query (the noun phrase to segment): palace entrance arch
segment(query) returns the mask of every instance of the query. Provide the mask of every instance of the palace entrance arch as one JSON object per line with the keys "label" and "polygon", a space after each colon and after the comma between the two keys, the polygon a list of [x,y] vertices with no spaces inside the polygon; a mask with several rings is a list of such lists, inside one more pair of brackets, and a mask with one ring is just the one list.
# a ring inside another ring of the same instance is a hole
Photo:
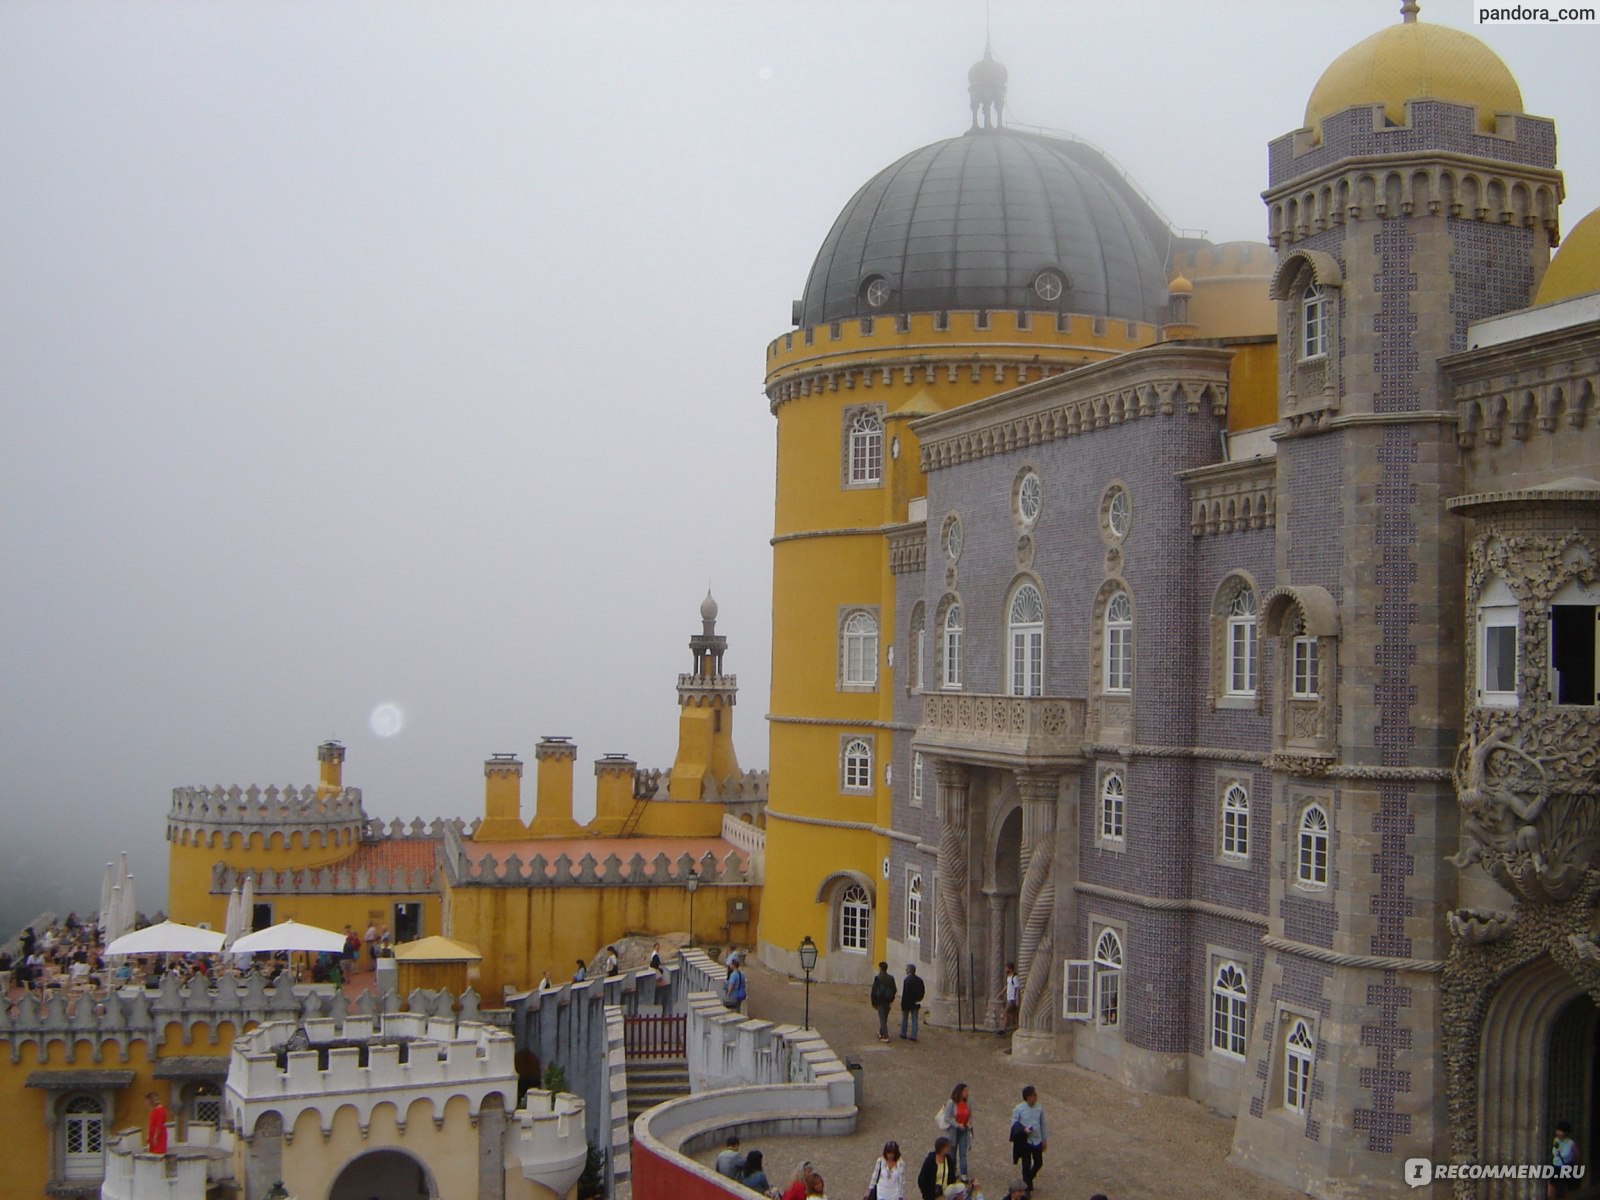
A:
{"label": "palace entrance arch", "polygon": [[438,1200],[440,1194],[431,1173],[424,1164],[406,1152],[392,1149],[381,1149],[362,1154],[346,1165],[337,1176],[327,1200]]}

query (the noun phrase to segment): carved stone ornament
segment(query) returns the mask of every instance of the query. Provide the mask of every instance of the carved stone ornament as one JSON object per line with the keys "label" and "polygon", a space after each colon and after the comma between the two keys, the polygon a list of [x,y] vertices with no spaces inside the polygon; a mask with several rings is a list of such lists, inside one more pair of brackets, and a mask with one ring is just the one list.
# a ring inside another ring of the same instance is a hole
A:
{"label": "carved stone ornament", "polygon": [[1470,945],[1482,945],[1502,939],[1514,930],[1517,919],[1516,914],[1499,910],[1483,909],[1460,909],[1449,913],[1447,919],[1450,929],[1456,938]]}

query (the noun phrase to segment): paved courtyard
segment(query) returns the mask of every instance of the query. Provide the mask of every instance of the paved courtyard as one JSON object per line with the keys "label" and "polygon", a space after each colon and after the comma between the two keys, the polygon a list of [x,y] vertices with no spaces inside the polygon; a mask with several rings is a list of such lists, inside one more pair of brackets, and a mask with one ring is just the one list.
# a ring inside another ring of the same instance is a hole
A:
{"label": "paved courtyard", "polygon": [[[908,1192],[915,1197],[914,1176],[938,1134],[934,1113],[958,1080],[970,1084],[974,1109],[975,1140],[968,1168],[988,1200],[1000,1198],[1016,1170],[1009,1160],[1009,1114],[1026,1082],[1040,1089],[1051,1137],[1035,1194],[1045,1200],[1083,1200],[1100,1191],[1113,1200],[1291,1200],[1302,1195],[1226,1164],[1233,1123],[1188,1100],[1130,1093],[1093,1074],[1069,1065],[1030,1066],[1013,1063],[1001,1036],[924,1027],[916,1044],[894,1038],[887,1047],[876,1040],[876,1014],[867,1001],[867,986],[811,985],[811,1021],[839,1055],[863,1062],[866,1096],[857,1133],[847,1138],[756,1138],[742,1148],[763,1150],[772,1182],[786,1184],[799,1160],[809,1158],[823,1174],[833,1200],[853,1200],[864,1193],[877,1152],[890,1137],[899,1142],[908,1164]],[[799,1024],[803,1018],[804,986],[752,963],[748,971],[750,1016]],[[708,1162],[715,1157],[715,1148],[701,1157]]]}

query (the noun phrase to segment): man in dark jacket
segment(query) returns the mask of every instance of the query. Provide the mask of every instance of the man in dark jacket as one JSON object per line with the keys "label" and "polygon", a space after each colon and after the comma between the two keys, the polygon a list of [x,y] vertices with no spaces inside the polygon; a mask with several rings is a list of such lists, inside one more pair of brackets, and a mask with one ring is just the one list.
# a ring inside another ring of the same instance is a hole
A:
{"label": "man in dark jacket", "polygon": [[925,982],[917,975],[915,964],[907,963],[904,983],[901,989],[901,1003],[902,1015],[900,1035],[902,1040],[917,1041],[921,1005],[925,995]]}
{"label": "man in dark jacket", "polygon": [[871,985],[871,1003],[878,1013],[879,1019],[879,1029],[878,1040],[886,1044],[890,1041],[888,1026],[891,1009],[897,994],[897,985],[885,962],[879,962],[879,972]]}

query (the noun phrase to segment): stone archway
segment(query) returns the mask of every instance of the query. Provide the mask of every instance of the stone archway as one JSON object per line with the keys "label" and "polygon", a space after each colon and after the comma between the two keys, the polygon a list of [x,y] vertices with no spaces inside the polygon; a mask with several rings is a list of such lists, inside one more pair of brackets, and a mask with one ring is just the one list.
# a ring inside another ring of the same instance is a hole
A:
{"label": "stone archway", "polygon": [[1020,935],[1017,906],[1022,870],[1022,809],[1014,804],[997,821],[991,833],[984,894],[987,906],[987,951],[984,969],[988,998],[985,1010],[985,1022],[991,1029],[1004,1029],[1004,969],[1007,962],[1015,962]]}
{"label": "stone archway", "polygon": [[424,1164],[407,1152],[394,1149],[379,1149],[362,1154],[347,1164],[338,1174],[328,1195],[328,1200],[437,1200],[440,1194],[432,1174]]}

